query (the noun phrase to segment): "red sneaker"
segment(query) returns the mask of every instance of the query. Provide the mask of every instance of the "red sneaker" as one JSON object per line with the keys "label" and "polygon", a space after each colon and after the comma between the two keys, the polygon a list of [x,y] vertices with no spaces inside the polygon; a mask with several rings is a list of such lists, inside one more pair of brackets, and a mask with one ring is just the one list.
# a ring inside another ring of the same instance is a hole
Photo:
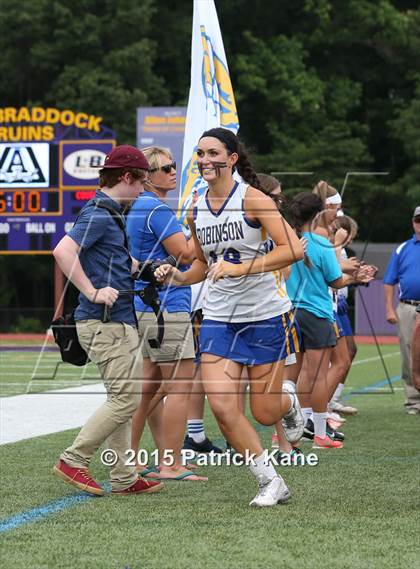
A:
{"label": "red sneaker", "polygon": [[66,482],[78,488],[79,489],[98,496],[103,496],[105,492],[102,487],[97,484],[90,474],[89,470],[86,468],[80,468],[72,467],[62,460],[60,460],[53,468],[53,473],[61,478]]}
{"label": "red sneaker", "polygon": [[158,492],[164,488],[164,484],[159,481],[147,480],[139,477],[137,481],[129,487],[123,490],[112,490],[111,494],[122,495],[127,495],[134,494],[147,493]]}
{"label": "red sneaker", "polygon": [[342,441],[334,440],[327,435],[324,437],[314,436],[312,449],[336,449],[341,448],[343,447],[343,443]]}

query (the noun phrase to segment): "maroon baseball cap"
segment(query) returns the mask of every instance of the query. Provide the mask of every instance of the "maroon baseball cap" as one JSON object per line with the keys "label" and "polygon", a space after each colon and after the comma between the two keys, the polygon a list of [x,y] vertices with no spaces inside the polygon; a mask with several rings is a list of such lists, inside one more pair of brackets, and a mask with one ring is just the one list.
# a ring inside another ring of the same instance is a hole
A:
{"label": "maroon baseball cap", "polygon": [[150,167],[146,158],[142,152],[134,146],[126,145],[118,145],[106,157],[103,165],[98,167],[104,169],[129,168],[136,168],[148,171]]}

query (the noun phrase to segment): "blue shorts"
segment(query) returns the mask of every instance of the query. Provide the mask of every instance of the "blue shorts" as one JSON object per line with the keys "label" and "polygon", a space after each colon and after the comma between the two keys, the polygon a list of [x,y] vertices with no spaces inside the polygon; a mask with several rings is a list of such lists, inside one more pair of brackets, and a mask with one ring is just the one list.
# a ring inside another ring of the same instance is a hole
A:
{"label": "blue shorts", "polygon": [[200,347],[201,353],[207,353],[215,355],[246,365],[257,365],[266,364],[285,359],[290,354],[299,352],[300,344],[300,335],[298,326],[292,311],[266,320],[246,323],[229,323],[205,319],[202,323],[200,335]]}
{"label": "blue shorts", "polygon": [[336,315],[336,320],[340,333],[340,337],[347,336],[353,336],[353,332],[350,320],[348,313],[348,305],[345,299],[339,299],[338,304],[338,309]]}

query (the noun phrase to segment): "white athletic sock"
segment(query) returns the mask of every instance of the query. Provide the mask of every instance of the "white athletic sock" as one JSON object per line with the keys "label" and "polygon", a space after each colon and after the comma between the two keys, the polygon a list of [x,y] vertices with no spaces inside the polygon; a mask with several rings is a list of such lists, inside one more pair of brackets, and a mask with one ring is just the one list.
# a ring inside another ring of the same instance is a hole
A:
{"label": "white athletic sock", "polygon": [[187,421],[188,429],[188,434],[196,443],[200,443],[204,441],[206,437],[204,429],[204,424],[202,419],[193,419]]}
{"label": "white athletic sock", "polygon": [[255,465],[250,463],[250,468],[251,472],[256,478],[259,485],[265,484],[270,481],[278,475],[271,461],[266,464],[266,458],[267,454],[265,450],[260,456],[255,459]]}
{"label": "white athletic sock", "polygon": [[326,420],[327,414],[326,412],[320,413],[313,412],[313,416],[314,428],[314,432],[315,436],[324,437],[326,436]]}
{"label": "white athletic sock", "polygon": [[302,413],[304,418],[304,422],[305,426],[309,418],[311,418],[312,414],[312,408],[306,408],[302,407]]}
{"label": "white athletic sock", "polygon": [[[289,394],[290,404],[290,406],[288,410],[285,415],[288,415],[293,408],[294,399],[292,394]],[[290,380],[286,379],[283,379],[283,386],[286,381],[293,384],[295,383]],[[295,389],[296,391],[296,387],[295,385]]]}
{"label": "white athletic sock", "polygon": [[342,390],[343,392],[344,385],[343,383],[339,383],[333,395],[332,399],[334,400],[338,400],[341,396]]}

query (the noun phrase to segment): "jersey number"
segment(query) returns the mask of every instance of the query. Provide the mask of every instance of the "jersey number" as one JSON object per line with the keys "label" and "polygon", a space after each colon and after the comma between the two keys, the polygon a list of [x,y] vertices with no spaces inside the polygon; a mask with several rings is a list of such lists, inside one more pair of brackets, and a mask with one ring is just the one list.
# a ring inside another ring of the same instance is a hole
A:
{"label": "jersey number", "polygon": [[[222,249],[221,253],[223,260],[232,263],[237,264],[241,263],[240,254],[240,252],[233,248]],[[217,262],[218,260],[218,256],[215,251],[210,251],[209,255],[213,261],[213,262]]]}

